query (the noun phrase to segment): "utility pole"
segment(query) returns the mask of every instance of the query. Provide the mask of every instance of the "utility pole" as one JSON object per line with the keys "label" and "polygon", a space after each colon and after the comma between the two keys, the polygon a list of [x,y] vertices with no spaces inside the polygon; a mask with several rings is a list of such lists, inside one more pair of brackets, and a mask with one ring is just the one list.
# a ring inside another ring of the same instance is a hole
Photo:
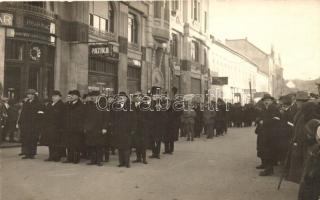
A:
{"label": "utility pole", "polygon": [[252,91],[251,80],[249,80],[249,84],[250,96],[250,103],[254,102],[253,101],[252,96]]}

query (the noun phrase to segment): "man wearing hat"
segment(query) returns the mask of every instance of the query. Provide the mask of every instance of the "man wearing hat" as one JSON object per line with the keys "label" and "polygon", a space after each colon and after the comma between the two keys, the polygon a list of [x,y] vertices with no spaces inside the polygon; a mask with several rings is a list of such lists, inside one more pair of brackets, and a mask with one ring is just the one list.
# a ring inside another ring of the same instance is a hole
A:
{"label": "man wearing hat", "polygon": [[43,106],[39,101],[36,95],[36,91],[33,89],[28,89],[27,92],[27,97],[22,107],[22,109],[18,123],[18,127],[20,128],[22,138],[22,152],[26,155],[21,159],[33,159],[36,153],[37,148],[37,144],[40,130],[40,121],[43,116],[44,112]]}
{"label": "man wearing hat", "polygon": [[83,104],[80,100],[80,92],[77,90],[72,90],[68,93],[70,96],[70,101],[66,108],[66,130],[64,133],[63,138],[63,142],[66,146],[67,150],[67,159],[62,163],[69,163],[74,162],[72,163],[76,164],[80,162],[80,152],[84,145],[83,143],[84,139],[83,128],[84,117],[83,116],[85,113],[85,109]]}
{"label": "man wearing hat", "polygon": [[61,137],[63,133],[65,128],[64,126],[65,120],[64,121],[65,111],[65,106],[61,99],[61,95],[60,91],[55,90],[52,94],[51,101],[47,105],[45,109],[44,116],[44,126],[43,131],[41,135],[40,144],[47,146],[48,146],[49,150],[49,157],[44,161],[54,161],[56,162],[60,161],[62,155],[61,154]]}
{"label": "man wearing hat", "polygon": [[132,140],[132,136],[134,132],[135,126],[135,122],[133,119],[133,115],[131,111],[130,113],[130,105],[129,100],[125,92],[120,92],[118,97],[116,101],[112,106],[113,110],[113,129],[114,139],[117,149],[118,147],[119,159],[119,163],[118,167],[125,167],[130,168],[130,159]]}
{"label": "man wearing hat", "polygon": [[260,167],[265,170],[259,173],[260,176],[269,176],[273,174],[273,166],[275,163],[275,158],[276,156],[274,151],[275,147],[275,126],[277,123],[276,119],[280,119],[280,115],[278,110],[276,106],[275,107],[274,98],[269,94],[265,94],[262,99],[264,105],[262,108],[262,110],[259,122],[262,128],[261,129],[260,138],[261,136],[261,146],[262,144],[261,151],[261,157],[263,165],[263,166]]}
{"label": "man wearing hat", "polygon": [[96,104],[97,102],[97,98],[100,94],[99,95],[99,91],[92,91],[87,94],[89,98],[86,104],[86,113],[84,121],[85,144],[88,147],[90,156],[90,161],[87,165],[93,165],[102,166],[103,154],[103,148],[105,144],[105,139],[107,132],[107,127],[109,123],[106,118],[105,116],[106,112],[99,110]]}

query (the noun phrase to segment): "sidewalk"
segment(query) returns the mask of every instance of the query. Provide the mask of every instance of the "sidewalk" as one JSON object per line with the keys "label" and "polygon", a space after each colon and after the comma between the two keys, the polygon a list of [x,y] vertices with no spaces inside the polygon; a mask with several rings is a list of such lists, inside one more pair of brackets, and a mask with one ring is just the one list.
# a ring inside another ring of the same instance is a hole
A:
{"label": "sidewalk", "polygon": [[21,145],[21,143],[16,142],[10,143],[5,141],[5,142],[0,143],[0,149],[3,148],[7,148],[20,147]]}

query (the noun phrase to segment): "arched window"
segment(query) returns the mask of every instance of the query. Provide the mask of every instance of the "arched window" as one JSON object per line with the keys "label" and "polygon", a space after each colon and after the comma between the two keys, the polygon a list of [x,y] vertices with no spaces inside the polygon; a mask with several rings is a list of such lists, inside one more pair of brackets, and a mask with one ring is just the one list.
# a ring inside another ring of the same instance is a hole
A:
{"label": "arched window", "polygon": [[109,26],[108,28],[109,32],[114,32],[114,23],[115,17],[114,17],[115,15],[114,8],[112,4],[112,3],[109,2],[108,7],[108,16]]}

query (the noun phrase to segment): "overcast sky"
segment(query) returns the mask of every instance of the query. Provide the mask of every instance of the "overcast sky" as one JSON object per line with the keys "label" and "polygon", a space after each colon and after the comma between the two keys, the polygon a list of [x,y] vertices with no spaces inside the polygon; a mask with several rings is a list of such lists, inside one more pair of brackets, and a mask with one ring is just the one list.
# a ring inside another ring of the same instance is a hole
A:
{"label": "overcast sky", "polygon": [[280,53],[284,70],[284,76],[287,80],[296,78],[303,79],[314,79],[320,77],[320,0],[210,0],[210,29],[214,36],[220,40],[229,39],[247,38],[251,42],[269,54],[272,43],[275,51]]}

